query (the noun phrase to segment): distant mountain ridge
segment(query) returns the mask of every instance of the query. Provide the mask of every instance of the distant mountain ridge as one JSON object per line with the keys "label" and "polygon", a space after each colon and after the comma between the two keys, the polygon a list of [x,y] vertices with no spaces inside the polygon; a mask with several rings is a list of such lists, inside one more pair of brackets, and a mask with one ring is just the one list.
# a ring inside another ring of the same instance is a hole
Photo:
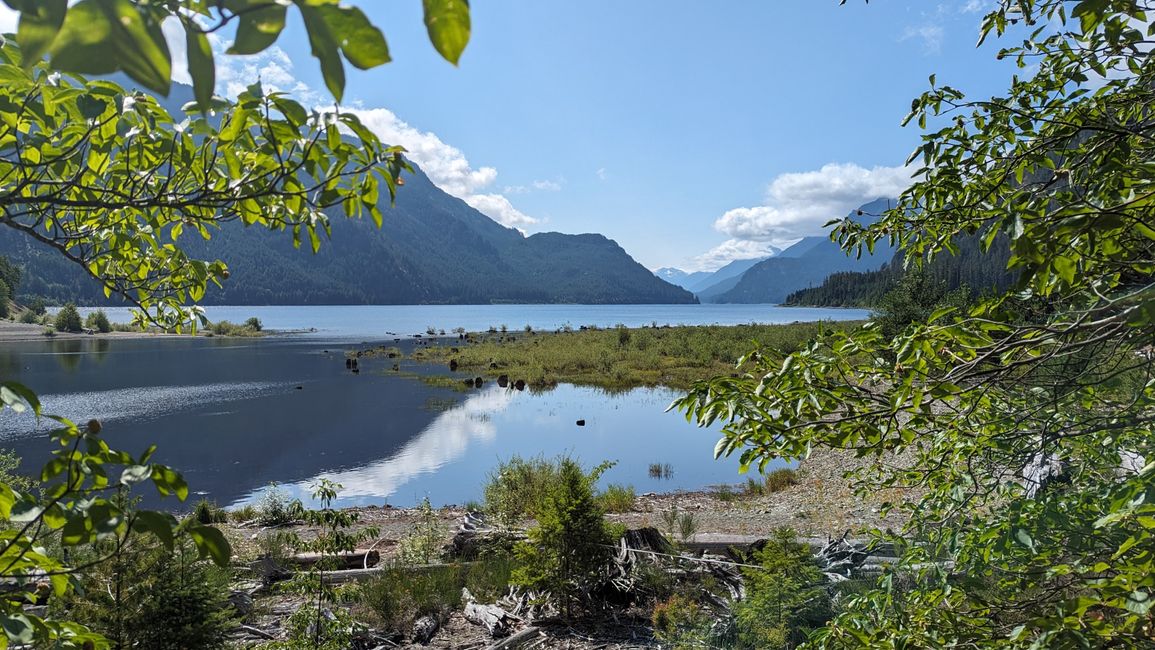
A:
{"label": "distant mountain ridge", "polygon": [[[721,303],[783,303],[789,295],[799,290],[820,285],[831,274],[848,271],[874,271],[890,261],[894,254],[894,249],[885,243],[877,246],[872,256],[864,253],[861,258],[849,256],[827,237],[811,236],[802,239],[775,256],[761,261],[747,269],[732,285],[717,293],[699,292],[697,297],[704,302]],[[892,199],[880,198],[850,212],[847,218],[858,221],[870,221],[894,204]]]}
{"label": "distant mountain ridge", "polygon": [[[225,260],[231,274],[223,289],[210,288],[201,304],[477,304],[500,303],[680,304],[697,302],[690,292],[661,280],[627,254],[617,243],[599,234],[538,233],[527,237],[515,229],[505,227],[434,185],[422,170],[413,167],[391,208],[387,194],[382,200],[383,226],[378,230],[370,220],[332,216],[332,236],[315,256],[305,248],[295,249],[286,233],[227,224],[208,242],[187,233],[178,242],[193,258]],[[25,268],[22,295],[107,305],[101,287],[77,266],[49,248],[14,230],[0,227],[0,252]],[[191,99],[191,88],[177,84],[163,104],[171,110]]]}
{"label": "distant mountain ridge", "polygon": [[768,255],[756,258],[734,260],[714,271],[701,271],[690,273],[671,267],[658,268],[653,274],[666,281],[684,288],[698,295],[705,293],[719,293],[732,285],[747,270],[759,262],[781,253],[781,249],[771,246],[767,246]]}

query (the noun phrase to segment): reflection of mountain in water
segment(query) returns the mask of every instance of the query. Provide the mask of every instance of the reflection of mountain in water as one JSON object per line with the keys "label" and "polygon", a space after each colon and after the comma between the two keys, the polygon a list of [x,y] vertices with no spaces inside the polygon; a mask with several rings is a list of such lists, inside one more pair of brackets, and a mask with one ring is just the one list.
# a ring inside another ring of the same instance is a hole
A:
{"label": "reflection of mountain in water", "polygon": [[368,497],[379,498],[393,496],[400,487],[419,475],[432,473],[449,463],[463,457],[473,440],[492,441],[498,432],[489,417],[508,408],[515,396],[513,391],[492,385],[487,390],[442,413],[419,434],[391,456],[352,470],[322,473],[312,479],[286,487],[297,497],[304,498],[308,496],[311,486],[320,479],[326,479],[342,484],[341,499]]}

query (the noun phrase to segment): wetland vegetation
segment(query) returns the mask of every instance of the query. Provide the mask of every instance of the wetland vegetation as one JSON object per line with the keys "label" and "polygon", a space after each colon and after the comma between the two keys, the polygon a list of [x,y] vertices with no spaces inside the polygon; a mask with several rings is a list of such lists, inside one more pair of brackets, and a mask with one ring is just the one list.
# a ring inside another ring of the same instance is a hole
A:
{"label": "wetland vegetation", "polygon": [[[530,388],[546,387],[560,383],[594,386],[616,391],[642,386],[662,386],[683,389],[710,377],[734,373],[739,360],[756,349],[788,354],[797,351],[824,331],[856,329],[862,322],[849,321],[833,323],[796,323],[777,325],[615,327],[611,328],[584,327],[577,330],[551,332],[501,332],[495,328],[491,332],[471,333],[457,339],[436,339],[414,349],[409,356],[411,360],[447,366],[461,372],[493,378],[507,377],[511,383],[523,379]],[[369,354],[397,354],[393,348],[365,351]]]}

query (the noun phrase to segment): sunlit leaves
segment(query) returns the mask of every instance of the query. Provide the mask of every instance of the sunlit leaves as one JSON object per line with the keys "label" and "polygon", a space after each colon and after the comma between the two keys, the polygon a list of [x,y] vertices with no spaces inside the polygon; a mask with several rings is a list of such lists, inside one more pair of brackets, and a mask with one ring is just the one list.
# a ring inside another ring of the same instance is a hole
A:
{"label": "sunlit leaves", "polygon": [[[234,39],[226,51],[230,54],[248,55],[262,52],[277,42],[284,29],[290,8],[297,9],[307,32],[313,55],[319,62],[326,86],[339,102],[345,87],[345,62],[359,69],[368,69],[391,61],[385,37],[360,9],[332,0],[226,0],[218,3],[190,0],[159,3],[142,0],[81,0],[71,5],[64,0],[8,0],[8,4],[21,12],[17,38],[27,57],[23,64],[30,69],[47,53],[54,69],[87,74],[105,74],[121,71],[148,89],[168,94],[172,67],[170,48],[159,26],[167,20],[178,24],[183,31],[197,103],[202,111],[209,111],[215,79],[215,61],[206,35],[235,23]],[[469,4],[463,0],[424,0],[424,20],[431,41],[444,58],[456,64],[470,37]]]}
{"label": "sunlit leaves", "polygon": [[439,53],[448,61],[456,65],[470,38],[471,24],[468,0],[423,0],[424,18],[430,40]]}
{"label": "sunlit leaves", "polygon": [[[386,147],[351,114],[310,112],[288,96],[265,92],[258,83],[240,94],[235,106],[214,100],[219,115],[192,114],[173,117],[150,96],[130,93],[108,81],[44,83],[45,72],[34,68],[32,77],[11,66],[11,82],[0,88],[0,104],[13,107],[0,115],[0,172],[22,180],[0,188],[9,216],[3,225],[55,240],[111,293],[120,293],[150,313],[151,321],[169,329],[195,325],[183,304],[201,299],[210,285],[220,285],[229,274],[223,262],[191,259],[176,242],[190,234],[206,239],[230,222],[282,231],[316,251],[328,235],[329,216],[362,217],[366,212],[379,225],[386,189],[390,199],[407,164],[397,148]],[[18,53],[11,44],[1,51],[14,58]]]}
{"label": "sunlit leaves", "polygon": [[747,375],[702,383],[677,405],[699,423],[724,422],[716,453],[738,455],[743,468],[777,457],[799,459],[821,447],[852,451],[864,464],[851,475],[859,494],[902,488],[912,496],[893,507],[910,518],[903,535],[887,535],[905,549],[898,574],[908,585],[898,590],[890,580],[854,604],[814,640],[823,647],[1131,647],[1150,643],[1151,594],[1155,593],[1155,388],[1155,193],[1155,121],[1151,116],[1155,74],[1142,31],[1145,3],[1042,0],[1003,0],[983,22],[984,37],[1022,29],[1023,41],[999,55],[1033,71],[1014,80],[1004,96],[973,100],[932,78],[930,90],[914,101],[907,122],[925,128],[922,145],[910,156],[919,177],[893,210],[872,226],[843,221],[833,235],[848,250],[867,249],[879,240],[898,242],[910,268],[954,252],[959,236],[978,236],[987,250],[1005,236],[1019,283],[1011,293],[984,296],[966,309],[943,308],[885,338],[876,326],[820,337],[813,345],[784,358],[764,351],[739,369]]}

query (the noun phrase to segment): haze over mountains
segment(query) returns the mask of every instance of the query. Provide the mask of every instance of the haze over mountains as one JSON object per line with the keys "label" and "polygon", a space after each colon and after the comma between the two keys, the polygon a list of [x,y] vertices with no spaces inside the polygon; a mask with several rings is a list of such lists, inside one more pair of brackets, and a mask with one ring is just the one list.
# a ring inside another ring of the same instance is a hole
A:
{"label": "haze over mountains", "polygon": [[[891,260],[895,251],[887,245],[879,245],[872,255],[863,255],[860,259],[847,255],[826,236],[809,236],[767,258],[734,262],[713,273],[686,274],[676,269],[666,268],[655,271],[659,276],[679,284],[694,293],[700,301],[714,303],[783,303],[788,295],[802,289],[819,286],[830,275],[841,272],[863,272],[876,270]],[[847,218],[858,221],[873,219],[869,216],[859,216],[859,210],[866,215],[878,215],[894,204],[892,199],[881,198],[866,204],[850,213]]]}

